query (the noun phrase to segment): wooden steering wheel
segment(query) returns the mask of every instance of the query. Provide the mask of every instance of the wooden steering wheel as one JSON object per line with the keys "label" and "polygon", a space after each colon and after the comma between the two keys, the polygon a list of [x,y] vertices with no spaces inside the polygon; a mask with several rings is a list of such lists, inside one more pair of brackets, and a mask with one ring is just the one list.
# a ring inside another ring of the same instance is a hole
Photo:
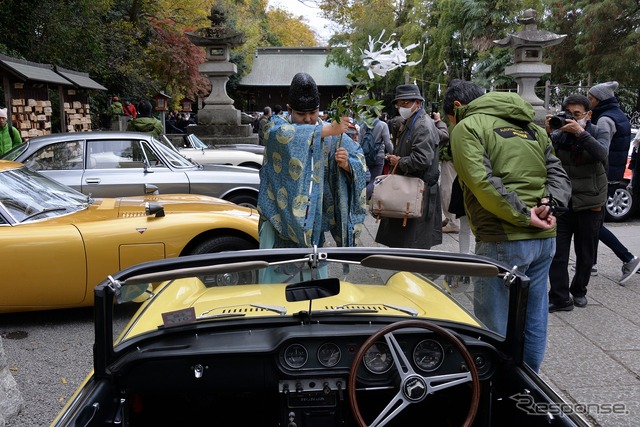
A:
{"label": "wooden steering wheel", "polygon": [[[472,393],[470,407],[462,427],[469,427],[474,420],[478,410],[480,399],[480,386],[477,368],[469,352],[461,341],[451,333],[441,327],[429,322],[420,320],[408,320],[394,323],[382,328],[367,339],[360,348],[353,361],[350,372],[348,384],[348,396],[356,420],[361,427],[367,426],[360,412],[356,397],[356,379],[359,368],[368,349],[383,337],[388,345],[400,377],[400,386],[398,392],[370,425],[370,427],[385,425],[409,405],[421,402],[430,394],[462,383],[471,382]],[[419,328],[431,331],[453,344],[462,355],[469,371],[457,373],[430,376],[417,373],[408,360],[398,343],[394,335],[395,331],[409,328]]]}

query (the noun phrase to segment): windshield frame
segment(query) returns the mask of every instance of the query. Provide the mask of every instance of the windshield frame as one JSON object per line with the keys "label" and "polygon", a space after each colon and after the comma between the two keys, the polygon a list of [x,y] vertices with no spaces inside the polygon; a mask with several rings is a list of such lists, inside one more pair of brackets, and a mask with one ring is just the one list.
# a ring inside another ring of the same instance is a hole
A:
{"label": "windshield frame", "polygon": [[[157,274],[165,270],[173,273],[177,271],[236,263],[266,262],[270,265],[278,265],[290,260],[308,260],[312,249],[273,249],[263,250],[237,251],[150,262],[131,267],[112,276],[96,287],[95,292],[96,331],[100,333],[96,338],[96,354],[101,354],[96,359],[96,372],[103,369],[123,352],[140,342],[164,334],[192,332],[213,328],[224,328],[234,325],[260,325],[304,322],[303,312],[280,315],[276,306],[266,306],[265,315],[253,316],[219,316],[211,321],[191,322],[173,327],[161,327],[138,335],[134,334],[129,338],[116,344],[113,337],[113,306],[117,295],[126,281],[147,274]],[[416,260],[430,260],[435,264],[449,265],[449,272],[463,264],[495,267],[499,277],[508,278],[510,290],[507,335],[503,337],[490,330],[468,323],[461,323],[445,318],[435,317],[434,322],[453,325],[458,328],[487,335],[507,346],[513,354],[521,354],[529,281],[527,277],[493,260],[478,256],[444,252],[391,248],[324,248],[319,251],[337,262],[345,264],[358,264],[367,257],[382,254]],[[373,313],[361,310],[338,313],[327,313],[332,316],[322,316],[322,322],[377,322],[405,318],[411,313],[394,310],[384,313]],[[149,306],[153,304],[153,299],[144,302],[140,310],[150,310]],[[284,286],[281,284],[264,284],[259,286]],[[419,317],[428,320],[432,317],[423,315]],[[169,285],[159,291],[164,293]]]}

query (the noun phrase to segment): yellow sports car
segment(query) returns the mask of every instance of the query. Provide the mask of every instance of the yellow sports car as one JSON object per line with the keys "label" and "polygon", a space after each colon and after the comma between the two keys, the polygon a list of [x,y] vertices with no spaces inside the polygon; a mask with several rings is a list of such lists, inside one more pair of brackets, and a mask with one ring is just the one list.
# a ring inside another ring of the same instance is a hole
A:
{"label": "yellow sports car", "polygon": [[[528,293],[528,279],[518,272],[483,257],[432,251],[382,248],[310,248],[236,251],[150,262],[134,266],[107,278],[95,289],[95,322],[94,369],[51,426],[188,426],[207,425],[313,427],[388,426],[588,426],[523,360],[524,319]],[[509,297],[506,334],[491,329],[481,322],[474,311],[474,286],[493,278]],[[115,330],[114,304],[134,301],[142,303],[124,330]]]}
{"label": "yellow sports car", "polygon": [[2,265],[0,272],[0,312],[25,311],[84,306],[93,304],[93,288],[108,275],[140,262],[188,255],[230,250],[257,248],[257,211],[215,198],[190,194],[93,199],[14,162],[0,161],[0,258]]}

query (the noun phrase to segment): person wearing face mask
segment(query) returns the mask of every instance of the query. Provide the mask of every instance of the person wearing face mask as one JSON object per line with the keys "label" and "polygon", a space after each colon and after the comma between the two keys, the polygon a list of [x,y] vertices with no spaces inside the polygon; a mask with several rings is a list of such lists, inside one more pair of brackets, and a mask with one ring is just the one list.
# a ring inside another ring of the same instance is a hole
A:
{"label": "person wearing face mask", "polygon": [[397,86],[393,103],[404,120],[398,132],[397,141],[394,153],[386,156],[392,169],[396,166],[395,173],[420,178],[425,182],[425,191],[423,215],[419,218],[408,219],[405,224],[403,218],[382,218],[375,238],[376,242],[390,247],[431,249],[431,247],[442,243],[440,194],[438,184],[439,170],[438,151],[439,137],[435,124],[423,108],[424,100],[420,93],[418,86],[414,84],[405,84]]}
{"label": "person wearing face mask", "polygon": [[[463,193],[465,210],[476,241],[475,253],[515,267],[530,278],[525,323],[523,360],[535,371],[539,371],[546,348],[548,313],[548,272],[555,250],[556,218],[551,207],[567,207],[571,192],[570,181],[560,161],[553,153],[552,143],[544,129],[534,123],[534,108],[516,93],[489,92],[470,82],[452,79],[443,98],[443,108],[453,127],[449,136],[453,161]],[[473,302],[474,314],[491,330],[506,334],[507,318],[509,311],[509,289],[500,278],[474,278]]]}
{"label": "person wearing face mask", "polygon": [[[591,115],[589,99],[582,94],[571,94],[562,102],[562,108],[568,118],[557,121],[551,114],[546,117],[546,129],[552,141],[555,151],[570,179],[572,188],[568,211],[557,218],[556,252],[549,271],[550,288],[549,295],[549,312],[573,310],[574,306],[585,307],[587,303],[586,295],[594,257],[597,250],[596,243],[604,217],[604,208],[607,198],[607,160],[609,148],[609,135],[590,122]],[[574,248],[576,260],[574,276],[570,284],[568,266],[572,237],[574,241]]]}

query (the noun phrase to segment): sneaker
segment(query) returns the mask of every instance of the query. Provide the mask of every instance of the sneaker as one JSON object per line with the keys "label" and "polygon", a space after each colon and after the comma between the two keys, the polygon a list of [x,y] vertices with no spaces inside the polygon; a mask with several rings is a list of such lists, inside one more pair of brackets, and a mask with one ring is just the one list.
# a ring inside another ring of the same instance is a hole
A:
{"label": "sneaker", "polygon": [[[598,276],[598,270],[597,265],[593,265],[591,269],[591,276]],[[571,270],[575,272],[576,266],[575,268],[575,264],[571,266]]]}
{"label": "sneaker", "polygon": [[442,228],[442,233],[459,233],[459,228],[456,227],[451,225],[452,224],[448,224]]}
{"label": "sneaker", "polygon": [[622,285],[634,275],[640,268],[640,259],[635,256],[632,260],[628,262],[623,264],[622,269],[622,275],[618,283]]}

